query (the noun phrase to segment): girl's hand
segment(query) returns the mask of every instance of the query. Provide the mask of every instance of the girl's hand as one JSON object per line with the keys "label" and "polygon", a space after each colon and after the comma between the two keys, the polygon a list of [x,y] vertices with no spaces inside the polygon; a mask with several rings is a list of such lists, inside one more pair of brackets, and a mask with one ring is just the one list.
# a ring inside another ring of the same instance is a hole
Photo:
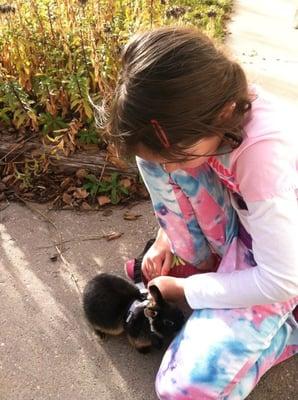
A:
{"label": "girl's hand", "polygon": [[147,252],[144,257],[142,263],[142,272],[148,281],[154,278],[168,273],[173,263],[174,256],[170,250],[170,244],[166,235],[160,227],[156,240]]}
{"label": "girl's hand", "polygon": [[148,289],[152,285],[157,286],[165,300],[170,301],[176,303],[185,303],[186,301],[184,293],[184,286],[185,278],[178,278],[166,276],[160,276],[155,278],[148,283]]}

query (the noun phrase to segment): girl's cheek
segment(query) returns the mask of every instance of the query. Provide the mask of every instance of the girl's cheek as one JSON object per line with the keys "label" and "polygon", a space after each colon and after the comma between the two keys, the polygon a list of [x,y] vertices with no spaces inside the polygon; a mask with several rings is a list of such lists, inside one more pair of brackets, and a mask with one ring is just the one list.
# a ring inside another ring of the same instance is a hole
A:
{"label": "girl's cheek", "polygon": [[169,173],[173,172],[178,169],[190,168],[194,168],[199,166],[205,163],[209,157],[199,157],[196,159],[191,161],[180,163],[171,163],[163,164],[163,167],[165,171]]}
{"label": "girl's cheek", "polygon": [[199,166],[206,162],[206,160],[209,158],[207,157],[199,157],[198,159],[194,160],[184,163],[183,167],[181,166],[180,168],[194,168]]}
{"label": "girl's cheek", "polygon": [[164,164],[163,167],[166,172],[170,173],[176,170],[181,168],[180,164],[172,163],[167,163],[169,164]]}

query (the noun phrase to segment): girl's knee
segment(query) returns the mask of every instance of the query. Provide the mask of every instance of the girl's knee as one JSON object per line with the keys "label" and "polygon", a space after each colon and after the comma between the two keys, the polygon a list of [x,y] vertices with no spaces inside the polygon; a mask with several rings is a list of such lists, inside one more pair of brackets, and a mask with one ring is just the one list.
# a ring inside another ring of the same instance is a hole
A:
{"label": "girl's knee", "polygon": [[211,388],[206,386],[202,383],[197,382],[194,384],[184,379],[172,370],[163,370],[160,368],[156,378],[155,384],[155,388],[158,399],[163,400],[183,400],[190,399],[213,400],[218,400],[223,398],[220,394],[215,388]]}

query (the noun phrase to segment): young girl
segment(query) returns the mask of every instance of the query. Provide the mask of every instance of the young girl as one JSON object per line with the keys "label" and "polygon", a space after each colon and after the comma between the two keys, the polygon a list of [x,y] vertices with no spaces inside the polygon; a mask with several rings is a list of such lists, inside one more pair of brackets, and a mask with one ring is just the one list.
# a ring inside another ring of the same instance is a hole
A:
{"label": "young girl", "polygon": [[293,311],[298,301],[298,210],[296,192],[298,187],[296,164],[297,160],[296,121],[284,113],[280,105],[276,106],[260,88],[248,86],[244,72],[238,64],[231,60],[202,33],[190,28],[166,27],[135,35],[125,48],[122,60],[122,69],[116,91],[108,129],[120,153],[126,155],[137,155],[138,166],[150,194],[160,228],[156,240],[144,257],[141,270],[145,278],[159,287],[166,299],[179,302],[184,299],[194,311],[181,332],[174,340],[164,356],[156,381],[158,399],[244,399],[255,386],[262,375],[270,368],[298,351],[298,331]]}

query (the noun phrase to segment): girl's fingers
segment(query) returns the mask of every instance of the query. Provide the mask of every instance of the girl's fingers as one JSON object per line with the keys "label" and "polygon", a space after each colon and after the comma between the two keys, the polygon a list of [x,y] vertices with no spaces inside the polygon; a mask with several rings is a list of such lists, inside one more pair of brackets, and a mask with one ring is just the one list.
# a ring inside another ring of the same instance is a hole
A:
{"label": "girl's fingers", "polygon": [[142,271],[143,271],[146,278],[149,279],[149,280],[161,275],[161,260],[158,260],[154,261],[150,259],[147,259],[144,263],[144,270],[142,266]]}
{"label": "girl's fingers", "polygon": [[152,279],[157,276],[158,276],[156,272],[156,268],[154,263],[151,259],[147,259],[143,262],[142,267],[142,271],[145,276],[146,279],[148,280]]}
{"label": "girl's fingers", "polygon": [[170,271],[172,267],[173,263],[173,254],[171,252],[167,252],[162,266],[161,273],[160,275],[164,276],[169,274]]}
{"label": "girl's fingers", "polygon": [[143,275],[144,275],[147,280],[150,280],[151,278],[151,276],[149,274],[150,269],[148,265],[149,261],[148,260],[144,258],[142,262],[142,267],[141,267]]}

